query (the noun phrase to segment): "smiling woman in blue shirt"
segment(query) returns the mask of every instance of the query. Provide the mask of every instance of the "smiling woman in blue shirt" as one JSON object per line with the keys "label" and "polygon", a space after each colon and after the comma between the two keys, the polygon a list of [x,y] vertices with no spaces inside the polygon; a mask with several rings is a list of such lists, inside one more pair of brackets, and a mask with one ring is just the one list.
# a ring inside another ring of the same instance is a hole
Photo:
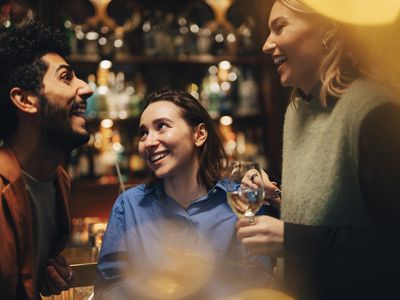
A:
{"label": "smiling woman in blue shirt", "polygon": [[[226,155],[212,119],[198,101],[186,92],[170,90],[161,90],[149,95],[140,118],[139,132],[140,136],[139,152],[146,162],[151,174],[147,183],[131,188],[119,196],[114,205],[105,235],[98,262],[99,279],[95,291],[96,299],[124,299],[124,297],[131,299],[175,299],[185,297],[193,297],[205,299],[231,290],[232,282],[236,281],[243,284],[241,273],[244,269],[238,263],[244,255],[242,246],[236,237],[235,228],[236,217],[227,204],[226,195],[222,177]],[[271,262],[266,256],[249,258],[257,265],[257,278],[265,282],[270,278]]]}

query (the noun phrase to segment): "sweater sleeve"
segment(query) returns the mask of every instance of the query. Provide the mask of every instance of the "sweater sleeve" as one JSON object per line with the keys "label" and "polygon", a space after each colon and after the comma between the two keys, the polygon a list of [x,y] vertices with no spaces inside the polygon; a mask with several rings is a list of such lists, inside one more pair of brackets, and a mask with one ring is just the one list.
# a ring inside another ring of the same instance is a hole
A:
{"label": "sweater sleeve", "polygon": [[303,260],[312,260],[317,257],[335,259],[335,257],[346,258],[350,261],[357,260],[361,263],[365,259],[382,255],[393,259],[399,263],[398,251],[400,242],[399,234],[400,230],[400,107],[394,104],[384,104],[369,113],[362,125],[359,138],[360,147],[359,178],[362,196],[366,207],[374,226],[367,228],[344,227],[338,226],[308,226],[285,223],[285,257]]}
{"label": "sweater sleeve", "polygon": [[380,106],[370,113],[367,117],[361,128],[360,139],[360,156],[359,173],[361,190],[364,201],[370,216],[373,222],[386,227],[393,226],[400,227],[400,107],[394,104],[386,104]]}

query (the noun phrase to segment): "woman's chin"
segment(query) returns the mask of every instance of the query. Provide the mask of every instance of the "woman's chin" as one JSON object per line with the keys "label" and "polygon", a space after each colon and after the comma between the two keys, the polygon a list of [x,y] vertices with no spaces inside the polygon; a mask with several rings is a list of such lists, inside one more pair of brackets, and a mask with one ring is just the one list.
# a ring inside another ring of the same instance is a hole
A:
{"label": "woman's chin", "polygon": [[160,179],[166,178],[164,177],[167,175],[163,170],[157,169],[159,170],[153,170],[156,177]]}

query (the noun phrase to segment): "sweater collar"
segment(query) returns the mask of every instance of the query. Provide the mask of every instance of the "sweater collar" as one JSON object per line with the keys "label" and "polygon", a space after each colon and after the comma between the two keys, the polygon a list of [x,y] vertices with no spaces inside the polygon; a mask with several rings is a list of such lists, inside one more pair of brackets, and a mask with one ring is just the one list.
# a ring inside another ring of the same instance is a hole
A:
{"label": "sweater collar", "polygon": [[[308,94],[304,93],[302,90],[298,89],[297,92],[297,97],[302,101],[318,106],[322,106],[321,102],[320,101],[320,91],[322,87],[322,83],[318,82],[311,90]],[[328,95],[326,100],[327,102],[327,108],[333,108],[337,102],[338,98],[330,95]]]}

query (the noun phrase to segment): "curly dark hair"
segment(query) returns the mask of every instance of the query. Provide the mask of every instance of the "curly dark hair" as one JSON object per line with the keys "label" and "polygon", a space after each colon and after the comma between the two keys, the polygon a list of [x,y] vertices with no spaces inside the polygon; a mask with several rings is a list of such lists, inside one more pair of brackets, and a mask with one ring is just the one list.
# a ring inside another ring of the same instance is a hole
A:
{"label": "curly dark hair", "polygon": [[[225,161],[227,157],[217,130],[213,120],[211,118],[205,108],[193,96],[186,92],[177,90],[167,89],[162,89],[149,94],[146,99],[142,112],[152,103],[159,101],[169,101],[173,103],[181,109],[182,117],[189,126],[193,128],[202,123],[204,124],[208,132],[208,136],[205,143],[200,147],[198,153],[200,165],[197,175],[197,181],[202,184],[208,189],[215,185],[216,181],[222,178],[222,175]],[[157,179],[151,171],[149,182],[150,185],[155,183]]]}
{"label": "curly dark hair", "polygon": [[1,34],[0,37],[0,64],[1,68],[0,77],[0,138],[5,140],[13,135],[18,125],[17,110],[11,101],[9,96],[10,90],[14,87],[19,87],[24,90],[39,94],[42,88],[42,83],[44,75],[47,70],[48,65],[40,58],[48,53],[56,53],[62,56],[67,56],[70,50],[65,35],[59,30],[55,30],[40,23],[34,21],[20,28],[14,28]]}

